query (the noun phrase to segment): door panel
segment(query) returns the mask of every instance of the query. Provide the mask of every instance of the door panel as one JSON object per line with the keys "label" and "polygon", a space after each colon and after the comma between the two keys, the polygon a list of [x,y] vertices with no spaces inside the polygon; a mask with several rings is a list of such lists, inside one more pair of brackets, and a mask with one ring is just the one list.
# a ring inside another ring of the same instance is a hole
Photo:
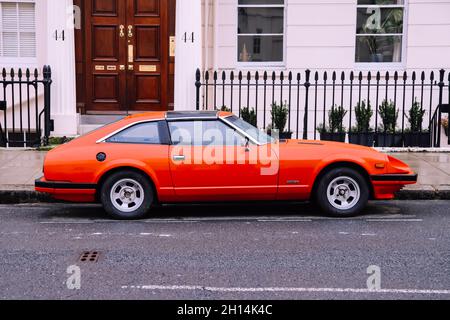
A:
{"label": "door panel", "polygon": [[95,112],[118,111],[123,110],[126,103],[126,73],[120,71],[120,65],[126,58],[126,44],[121,27],[126,19],[126,9],[125,2],[117,0],[113,1],[107,0],[90,0],[85,7],[86,32],[85,36],[86,74],[86,107],[87,111]]}
{"label": "door panel", "polygon": [[173,66],[174,60],[169,51],[169,43],[173,28],[169,24],[174,23],[175,7],[175,0],[85,0],[85,23],[86,27],[84,44],[86,61],[85,66],[85,87],[86,112],[91,113],[119,113],[170,110],[173,106]]}
{"label": "door panel", "polygon": [[[168,69],[169,49],[168,44],[169,40],[168,29],[168,6],[166,0],[141,1],[135,0],[128,0],[127,23],[128,27],[132,26],[133,32],[132,36],[128,38],[128,45],[132,46],[133,52],[132,66],[133,72],[128,72],[127,78],[128,100],[128,107],[130,111],[161,111],[168,110],[168,96],[169,84]],[[144,87],[145,83],[149,85]]]}
{"label": "door panel", "polygon": [[92,3],[92,14],[94,15],[113,16],[117,16],[118,10],[118,1],[120,0],[93,0]]}

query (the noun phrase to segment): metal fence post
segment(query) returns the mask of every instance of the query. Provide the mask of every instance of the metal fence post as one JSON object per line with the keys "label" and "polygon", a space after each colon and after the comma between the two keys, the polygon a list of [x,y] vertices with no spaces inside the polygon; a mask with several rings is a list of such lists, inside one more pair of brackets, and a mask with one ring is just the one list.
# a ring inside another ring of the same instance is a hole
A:
{"label": "metal fence post", "polygon": [[51,86],[52,82],[51,75],[51,66],[44,66],[43,73],[44,98],[44,122],[45,126],[44,135],[44,145],[48,145],[49,140],[51,133],[54,129],[54,124],[51,118]]}
{"label": "metal fence post", "polygon": [[306,80],[304,85],[305,87],[305,107],[304,124],[303,135],[303,139],[306,140],[308,139],[308,126],[309,98],[309,90],[311,85],[310,80],[311,72],[308,68],[308,70],[306,70]]}
{"label": "metal fence post", "polygon": [[439,107],[437,123],[438,130],[437,131],[437,136],[438,134],[437,141],[437,146],[441,148],[441,133],[442,113],[441,106],[443,103],[443,96],[445,83],[444,82],[445,70],[441,68],[440,73],[438,86],[439,88]]}
{"label": "metal fence post", "polygon": [[201,73],[200,69],[197,69],[196,72],[196,80],[195,84],[196,90],[196,110],[199,111],[200,111],[200,97],[201,79]]}

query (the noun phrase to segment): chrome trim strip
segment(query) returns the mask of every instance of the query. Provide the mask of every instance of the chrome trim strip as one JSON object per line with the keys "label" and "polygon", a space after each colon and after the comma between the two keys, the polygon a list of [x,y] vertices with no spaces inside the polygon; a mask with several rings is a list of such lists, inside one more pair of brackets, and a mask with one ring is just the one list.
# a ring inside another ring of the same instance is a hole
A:
{"label": "chrome trim strip", "polygon": [[119,129],[118,129],[104,137],[96,141],[96,144],[104,143],[106,140],[115,135],[135,125],[141,124],[144,123],[149,123],[154,122],[165,121],[165,119],[161,118],[157,119],[151,119],[143,120],[131,123]]}

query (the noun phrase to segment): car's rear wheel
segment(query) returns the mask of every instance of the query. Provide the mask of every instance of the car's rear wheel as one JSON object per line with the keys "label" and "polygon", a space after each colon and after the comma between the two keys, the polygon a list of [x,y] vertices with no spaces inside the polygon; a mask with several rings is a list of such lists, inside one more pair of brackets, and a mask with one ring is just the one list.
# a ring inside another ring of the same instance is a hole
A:
{"label": "car's rear wheel", "polygon": [[355,170],[348,168],[338,168],[330,171],[323,176],[319,182],[316,191],[316,201],[320,208],[327,214],[334,217],[352,217],[358,215],[366,206],[368,202],[370,194],[368,183],[360,173]]}
{"label": "car's rear wheel", "polygon": [[139,173],[131,171],[124,171],[115,173],[108,177],[103,184],[101,191],[101,201],[107,213],[112,217],[116,219],[130,220],[143,218],[149,211],[153,203],[154,197],[152,188],[150,183],[146,177]]}

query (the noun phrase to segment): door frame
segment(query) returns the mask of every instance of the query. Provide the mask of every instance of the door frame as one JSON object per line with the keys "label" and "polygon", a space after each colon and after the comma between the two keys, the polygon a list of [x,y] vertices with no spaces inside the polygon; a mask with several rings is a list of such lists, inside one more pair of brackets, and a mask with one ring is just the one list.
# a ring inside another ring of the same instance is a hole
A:
{"label": "door frame", "polygon": [[[74,6],[80,7],[82,25],[81,29],[75,29],[75,58],[76,80],[76,105],[77,113],[84,115],[88,114],[95,115],[124,115],[142,112],[140,111],[96,111],[88,110],[88,101],[92,98],[87,96],[87,88],[86,77],[87,73],[92,71],[87,69],[86,53],[87,21],[86,8],[94,0],[73,0]],[[170,54],[170,46],[169,49],[169,56],[165,58],[167,67],[165,69],[167,81],[168,81],[166,98],[167,102],[166,104],[169,111],[174,109],[174,91],[175,69],[175,56]],[[176,15],[176,0],[161,0],[168,2],[168,15],[166,21],[168,32],[168,38],[164,42],[168,45],[171,38],[175,39]]]}

